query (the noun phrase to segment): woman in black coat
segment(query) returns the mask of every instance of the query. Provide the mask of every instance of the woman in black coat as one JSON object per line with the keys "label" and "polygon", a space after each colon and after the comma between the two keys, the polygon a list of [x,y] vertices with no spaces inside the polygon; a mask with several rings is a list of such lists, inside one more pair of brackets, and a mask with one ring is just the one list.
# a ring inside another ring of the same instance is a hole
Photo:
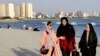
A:
{"label": "woman in black coat", "polygon": [[88,23],[86,26],[81,38],[81,39],[79,43],[79,47],[82,54],[82,56],[96,56],[96,52],[97,42],[97,36],[91,23]]}
{"label": "woman in black coat", "polygon": [[57,31],[57,36],[59,40],[60,44],[61,52],[62,52],[62,56],[70,56],[70,53],[75,49],[74,45],[75,47],[75,31],[72,25],[70,24],[69,23],[67,17],[62,17],[61,19],[61,23],[58,28]]}

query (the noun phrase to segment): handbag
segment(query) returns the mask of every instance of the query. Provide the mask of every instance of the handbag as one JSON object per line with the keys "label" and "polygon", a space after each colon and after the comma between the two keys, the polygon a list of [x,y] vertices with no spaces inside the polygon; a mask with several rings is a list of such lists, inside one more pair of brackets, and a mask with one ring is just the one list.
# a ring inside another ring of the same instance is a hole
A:
{"label": "handbag", "polygon": [[72,56],[80,56],[79,52],[78,52],[76,47],[74,45],[75,49],[72,53]]}
{"label": "handbag", "polygon": [[[49,51],[49,49],[45,48],[44,44],[40,50],[40,53],[43,54],[47,54]],[[47,31],[46,33],[48,34]],[[51,39],[51,41],[52,41],[52,40]]]}
{"label": "handbag", "polygon": [[77,52],[76,50],[72,52],[72,56],[80,56],[78,50]]}
{"label": "handbag", "polygon": [[40,50],[40,53],[43,54],[47,54],[49,50],[50,49],[45,49],[44,45]]}

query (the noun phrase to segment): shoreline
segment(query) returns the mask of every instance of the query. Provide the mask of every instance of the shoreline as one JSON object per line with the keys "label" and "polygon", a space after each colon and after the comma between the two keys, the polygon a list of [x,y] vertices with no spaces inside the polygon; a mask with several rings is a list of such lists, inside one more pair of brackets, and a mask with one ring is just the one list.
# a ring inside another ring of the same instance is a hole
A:
{"label": "shoreline", "polygon": [[[0,22],[16,22],[22,20],[60,20],[60,18],[55,18],[57,19],[53,18],[55,19],[51,18],[38,18],[26,19],[27,18],[18,19],[12,18],[14,19],[0,19]],[[67,18],[70,19],[95,19],[95,18]],[[99,18],[96,18],[96,20],[97,19]]]}
{"label": "shoreline", "polygon": [[14,19],[3,19],[5,20],[1,19],[3,20],[0,19],[0,22],[16,22],[20,20]]}

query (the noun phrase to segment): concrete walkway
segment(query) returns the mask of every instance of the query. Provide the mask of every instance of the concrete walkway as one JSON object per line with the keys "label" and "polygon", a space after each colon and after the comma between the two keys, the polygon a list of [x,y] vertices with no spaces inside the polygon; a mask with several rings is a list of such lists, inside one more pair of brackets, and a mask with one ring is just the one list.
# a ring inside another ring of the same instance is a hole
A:
{"label": "concrete walkway", "polygon": [[[39,49],[40,48],[39,45],[39,41],[41,36],[41,32],[26,31],[24,30],[8,29],[10,30],[6,29],[0,29],[0,56],[40,56]],[[98,47],[97,50],[97,56],[100,56],[100,47]],[[78,38],[77,41],[79,40]]]}

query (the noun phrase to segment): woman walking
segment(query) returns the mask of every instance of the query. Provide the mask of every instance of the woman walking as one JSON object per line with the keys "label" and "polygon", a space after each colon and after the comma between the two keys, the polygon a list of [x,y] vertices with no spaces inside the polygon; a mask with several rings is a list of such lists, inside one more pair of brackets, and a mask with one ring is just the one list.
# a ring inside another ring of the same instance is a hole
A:
{"label": "woman walking", "polygon": [[61,23],[57,30],[57,37],[59,38],[60,44],[60,48],[63,56],[70,56],[70,54],[73,50],[75,47],[74,48],[75,44],[75,32],[73,26],[69,24],[68,19],[66,17],[62,17],[61,19]]}
{"label": "woman walking", "polygon": [[41,46],[40,44],[41,48],[42,48],[42,47],[46,49],[48,49],[48,53],[46,54],[41,54],[41,56],[60,56],[59,51],[60,51],[59,48],[58,41],[56,40],[58,40],[56,36],[56,35],[52,29],[52,25],[51,21],[48,21],[46,25],[46,29],[42,34],[41,43],[40,41]]}
{"label": "woman walking", "polygon": [[92,25],[93,24],[88,23],[85,27],[85,29],[82,35],[81,39],[79,43],[79,47],[82,54],[82,56],[96,56],[96,52],[97,42],[97,36]]}

